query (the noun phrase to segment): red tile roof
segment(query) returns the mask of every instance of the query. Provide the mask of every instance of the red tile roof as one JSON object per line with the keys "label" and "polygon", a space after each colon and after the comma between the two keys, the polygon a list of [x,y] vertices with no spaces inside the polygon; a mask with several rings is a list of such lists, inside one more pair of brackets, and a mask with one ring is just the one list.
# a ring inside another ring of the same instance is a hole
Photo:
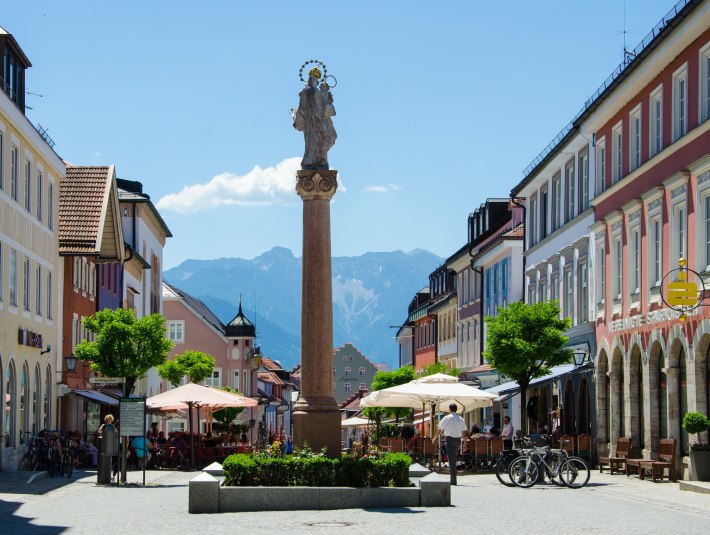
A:
{"label": "red tile roof", "polygon": [[107,197],[113,175],[113,167],[104,166],[90,167],[76,167],[68,165],[66,169],[66,178],[61,180],[59,192],[59,254],[98,254],[101,244],[99,243],[100,227]]}
{"label": "red tile roof", "polygon": [[259,380],[277,385],[285,385],[286,383],[273,372],[269,371],[267,372],[258,372],[258,378]]}

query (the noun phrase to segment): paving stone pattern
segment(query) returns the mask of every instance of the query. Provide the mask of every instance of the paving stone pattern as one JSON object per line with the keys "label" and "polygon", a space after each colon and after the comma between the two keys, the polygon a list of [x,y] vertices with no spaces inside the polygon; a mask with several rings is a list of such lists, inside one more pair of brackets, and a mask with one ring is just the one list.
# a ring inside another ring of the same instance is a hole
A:
{"label": "paving stone pattern", "polygon": [[1,535],[30,534],[98,533],[102,535],[149,532],[158,526],[161,533],[207,533],[262,532],[265,528],[292,533],[385,534],[422,532],[449,533],[576,533],[582,531],[633,534],[674,533],[681,529],[686,533],[705,533],[710,522],[710,497],[706,494],[680,491],[677,483],[654,483],[624,476],[593,473],[589,486],[576,490],[543,485],[527,489],[505,488],[490,474],[459,475],[458,486],[451,489],[453,507],[447,508],[412,508],[372,510],[288,511],[194,515],[188,513],[188,482],[196,473],[147,472],[147,487],[139,486],[143,475],[139,472],[129,473],[129,486],[98,487],[95,473],[80,473],[71,480],[56,478],[25,485],[26,477],[0,472],[0,531]]}

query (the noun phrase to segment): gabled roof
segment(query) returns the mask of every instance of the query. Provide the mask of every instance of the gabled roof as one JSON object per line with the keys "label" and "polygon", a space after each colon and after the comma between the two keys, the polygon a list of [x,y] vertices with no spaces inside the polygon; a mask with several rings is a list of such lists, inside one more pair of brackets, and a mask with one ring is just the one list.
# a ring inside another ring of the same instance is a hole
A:
{"label": "gabled roof", "polygon": [[149,195],[143,193],[141,183],[137,181],[133,181],[117,178],[118,190],[118,194],[120,202],[134,203],[143,203],[147,205],[164,231],[166,237],[173,237],[171,232],[166,223],[157,209],[152,202]]}
{"label": "gabled roof", "polygon": [[270,383],[276,385],[284,385],[287,383],[281,379],[277,374],[271,371],[267,371],[265,372],[258,372],[258,379],[264,382]]}
{"label": "gabled roof", "polygon": [[182,300],[198,315],[206,322],[211,325],[223,335],[225,334],[225,327],[217,317],[201,300],[180,289],[175,286],[163,281],[163,299],[171,298]]}
{"label": "gabled roof", "polygon": [[271,371],[278,371],[283,370],[283,369],[278,361],[274,361],[273,359],[266,357],[262,357],[261,363],[264,368]]}
{"label": "gabled roof", "polygon": [[116,187],[114,166],[94,166],[84,167],[67,164],[66,177],[61,179],[59,193],[59,255],[93,255],[106,260],[124,260],[123,234],[118,208],[118,200]]}

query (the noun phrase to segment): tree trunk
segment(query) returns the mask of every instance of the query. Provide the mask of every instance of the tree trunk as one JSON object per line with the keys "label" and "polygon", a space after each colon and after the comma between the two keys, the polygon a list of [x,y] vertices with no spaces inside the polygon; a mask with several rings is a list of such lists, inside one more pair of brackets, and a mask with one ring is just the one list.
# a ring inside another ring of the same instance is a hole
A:
{"label": "tree trunk", "polygon": [[517,380],[520,388],[520,405],[521,423],[521,427],[524,436],[529,436],[529,425],[527,411],[527,391],[529,384],[529,380],[523,381]]}

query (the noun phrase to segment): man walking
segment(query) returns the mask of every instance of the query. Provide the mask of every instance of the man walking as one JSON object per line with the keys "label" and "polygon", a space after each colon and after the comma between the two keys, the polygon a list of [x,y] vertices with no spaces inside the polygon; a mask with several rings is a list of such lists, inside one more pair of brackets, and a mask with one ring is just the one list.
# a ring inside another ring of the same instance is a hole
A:
{"label": "man walking", "polygon": [[463,418],[457,414],[457,405],[453,403],[449,405],[450,413],[441,420],[438,430],[432,440],[435,444],[442,431],[446,441],[446,453],[448,458],[450,474],[450,479],[451,485],[457,485],[457,460],[461,445],[461,441],[466,438],[467,428],[466,424]]}
{"label": "man walking", "polygon": [[503,421],[504,425],[501,432],[501,435],[504,441],[504,449],[509,450],[513,449],[513,440],[515,432],[513,427],[508,416],[504,416]]}

